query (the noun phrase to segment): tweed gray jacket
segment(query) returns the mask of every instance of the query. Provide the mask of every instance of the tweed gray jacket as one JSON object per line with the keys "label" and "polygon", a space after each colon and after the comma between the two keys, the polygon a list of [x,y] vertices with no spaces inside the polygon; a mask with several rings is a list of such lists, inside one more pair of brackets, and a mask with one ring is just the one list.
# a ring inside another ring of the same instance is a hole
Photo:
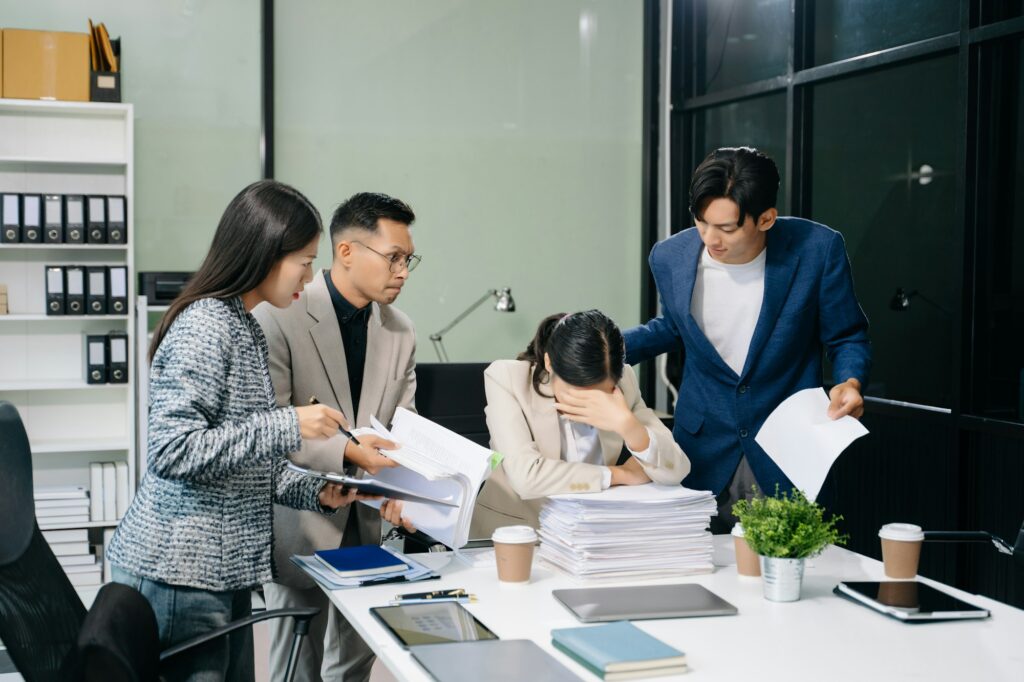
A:
{"label": "tweed gray jacket", "polygon": [[267,343],[259,325],[238,298],[225,300],[202,299],[186,307],[172,324],[153,358],[151,371],[147,469],[136,496],[114,534],[106,555],[107,560],[131,573],[159,582],[214,591],[244,589],[270,581],[273,575],[272,552],[273,503],[329,513],[319,505],[318,495],[323,483],[286,469],[285,455],[302,447],[298,419],[294,407],[277,408],[269,373]]}

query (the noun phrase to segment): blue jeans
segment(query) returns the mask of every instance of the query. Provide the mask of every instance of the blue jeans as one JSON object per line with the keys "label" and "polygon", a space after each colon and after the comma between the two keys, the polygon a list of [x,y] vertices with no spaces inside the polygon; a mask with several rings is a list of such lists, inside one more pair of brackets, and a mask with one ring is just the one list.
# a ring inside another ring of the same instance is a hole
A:
{"label": "blue jeans", "polygon": [[[137,576],[112,564],[112,580],[138,590],[150,603],[155,613],[158,626],[161,648],[165,649],[188,639],[208,632],[251,614],[251,590],[217,592],[163,583]],[[160,670],[166,680],[186,680],[190,682],[252,682],[254,678],[254,659],[252,629],[248,627],[199,647],[194,653],[179,654],[181,661],[173,665],[173,669]]]}

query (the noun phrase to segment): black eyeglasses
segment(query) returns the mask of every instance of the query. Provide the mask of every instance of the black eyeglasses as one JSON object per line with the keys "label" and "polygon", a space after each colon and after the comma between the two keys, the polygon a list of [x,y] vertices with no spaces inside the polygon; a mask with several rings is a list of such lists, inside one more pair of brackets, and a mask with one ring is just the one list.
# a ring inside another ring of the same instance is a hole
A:
{"label": "black eyeglasses", "polygon": [[421,256],[415,254],[405,255],[401,253],[397,253],[389,256],[379,252],[363,243],[353,240],[353,242],[358,244],[387,260],[389,264],[389,268],[390,272],[396,274],[404,268],[410,273],[417,267],[421,260]]}

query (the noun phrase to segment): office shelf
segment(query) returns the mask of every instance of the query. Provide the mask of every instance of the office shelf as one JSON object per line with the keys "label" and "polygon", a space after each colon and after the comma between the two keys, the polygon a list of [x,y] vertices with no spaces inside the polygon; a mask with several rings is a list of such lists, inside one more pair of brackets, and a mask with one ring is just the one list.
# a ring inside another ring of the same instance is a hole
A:
{"label": "office shelf", "polygon": [[77,529],[100,528],[115,528],[118,524],[120,520],[112,521],[94,521],[65,524],[59,524],[44,526],[40,525],[40,531],[58,530]]}
{"label": "office shelf", "polygon": [[102,320],[117,320],[124,321],[129,319],[129,315],[57,315],[35,314],[8,314],[6,315],[0,315],[0,322],[24,322],[29,321],[34,322],[39,321],[56,322]]}
{"label": "office shelf", "polygon": [[85,380],[77,379],[54,379],[52,380],[44,380],[0,381],[0,392],[8,391],[49,391],[82,390],[125,389],[129,384],[121,383],[88,384]]}
{"label": "office shelf", "polygon": [[45,243],[4,243],[0,245],[0,252],[20,250],[53,251],[73,250],[84,251],[127,251],[128,247],[127,244],[109,244]]}
{"label": "office shelf", "polygon": [[130,449],[130,442],[126,439],[120,438],[118,439],[67,439],[61,440],[57,439],[36,441],[30,444],[30,448],[33,454],[37,454],[107,452],[113,452],[126,451]]}

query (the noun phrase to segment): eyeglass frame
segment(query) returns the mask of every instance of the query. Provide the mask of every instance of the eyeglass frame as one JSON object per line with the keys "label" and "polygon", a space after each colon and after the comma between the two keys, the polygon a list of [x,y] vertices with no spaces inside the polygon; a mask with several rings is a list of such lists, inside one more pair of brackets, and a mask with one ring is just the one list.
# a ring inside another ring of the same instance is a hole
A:
{"label": "eyeglass frame", "polygon": [[352,242],[360,245],[388,261],[389,265],[389,271],[393,274],[401,273],[402,267],[397,271],[393,269],[398,263],[403,263],[406,271],[411,274],[422,260],[422,256],[414,253],[406,255],[402,261],[395,261],[396,254],[389,256],[377,251],[371,247],[357,240],[351,240]]}

